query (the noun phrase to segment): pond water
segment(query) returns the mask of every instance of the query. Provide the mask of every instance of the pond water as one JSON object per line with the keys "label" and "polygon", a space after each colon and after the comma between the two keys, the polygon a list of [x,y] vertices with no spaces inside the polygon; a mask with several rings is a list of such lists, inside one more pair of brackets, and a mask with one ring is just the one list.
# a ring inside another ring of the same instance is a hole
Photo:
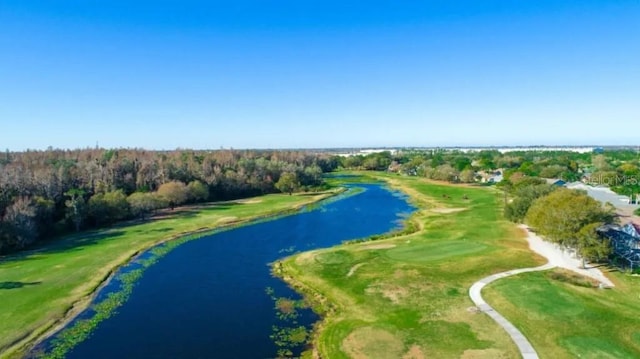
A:
{"label": "pond water", "polygon": [[[272,287],[277,297],[301,298],[280,280],[271,276],[269,264],[295,251],[302,251],[339,244],[343,241],[387,232],[398,227],[402,218],[414,210],[404,197],[377,184],[358,184],[363,192],[337,200],[331,200],[297,214],[218,233],[185,243],[176,248],[145,271],[143,277],[137,282],[129,299],[112,317],[100,323],[91,336],[69,352],[66,358],[274,358],[278,349],[270,337],[273,325],[280,325],[274,309],[274,301],[265,291]],[[304,310],[298,319],[299,325],[311,326],[319,318],[309,310]],[[118,283],[113,283],[103,288],[96,299],[104,298]],[[85,318],[91,314],[89,309],[78,318]],[[41,348],[46,348],[52,344],[50,338]]]}

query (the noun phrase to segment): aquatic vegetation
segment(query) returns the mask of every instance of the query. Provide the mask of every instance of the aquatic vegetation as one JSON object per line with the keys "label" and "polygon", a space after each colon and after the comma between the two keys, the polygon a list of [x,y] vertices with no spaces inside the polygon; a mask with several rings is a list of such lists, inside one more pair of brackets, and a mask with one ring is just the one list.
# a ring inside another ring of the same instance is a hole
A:
{"label": "aquatic vegetation", "polygon": [[265,291],[268,296],[274,301],[274,309],[276,313],[276,317],[282,322],[282,325],[276,325],[272,326],[272,333],[270,337],[278,348],[276,355],[279,358],[291,358],[294,354],[294,349],[309,343],[310,337],[310,329],[298,323],[298,319],[300,314],[299,309],[308,309],[309,307],[304,299],[295,300],[295,299],[283,297],[276,297],[274,289],[268,286]]}
{"label": "aquatic vegetation", "polygon": [[111,317],[117,313],[117,309],[123,305],[129,298],[137,281],[141,279],[145,270],[155,263],[161,258],[183,243],[197,239],[210,233],[204,233],[200,234],[187,236],[156,246],[148,251],[149,257],[132,262],[133,265],[138,264],[142,268],[132,269],[126,269],[115,277],[120,285],[117,291],[109,293],[106,298],[98,303],[91,306],[91,317],[86,319],[78,319],[58,333],[52,341],[50,351],[44,350],[36,354],[36,358],[49,359],[61,359],[77,345],[88,338],[97,327],[99,323]]}

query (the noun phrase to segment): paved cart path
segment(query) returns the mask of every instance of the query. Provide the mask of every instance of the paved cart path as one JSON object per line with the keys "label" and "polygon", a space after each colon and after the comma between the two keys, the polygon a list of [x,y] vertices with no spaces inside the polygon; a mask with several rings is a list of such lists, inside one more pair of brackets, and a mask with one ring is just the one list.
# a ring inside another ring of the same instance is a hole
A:
{"label": "paved cart path", "polygon": [[510,322],[488,304],[483,298],[480,291],[488,284],[498,279],[526,272],[541,271],[550,269],[555,267],[553,263],[548,263],[542,266],[530,268],[516,269],[488,276],[474,283],[469,290],[469,294],[472,300],[478,309],[488,315],[502,327],[508,333],[519,349],[524,359],[537,359],[538,356],[534,348],[524,335]]}
{"label": "paved cart path", "polygon": [[487,314],[503,328],[508,333],[519,349],[524,359],[535,359],[539,358],[534,348],[525,336],[510,322],[487,303],[483,298],[481,294],[482,289],[488,284],[498,279],[526,272],[542,271],[551,269],[557,267],[566,268],[582,275],[588,276],[597,280],[605,287],[613,287],[614,285],[598,268],[592,267],[587,269],[581,268],[581,261],[571,256],[567,253],[551,243],[544,241],[538,236],[533,233],[525,226],[521,226],[527,233],[527,240],[532,250],[548,259],[548,263],[541,266],[528,268],[516,269],[491,275],[481,279],[473,284],[469,290],[469,296],[479,310]]}

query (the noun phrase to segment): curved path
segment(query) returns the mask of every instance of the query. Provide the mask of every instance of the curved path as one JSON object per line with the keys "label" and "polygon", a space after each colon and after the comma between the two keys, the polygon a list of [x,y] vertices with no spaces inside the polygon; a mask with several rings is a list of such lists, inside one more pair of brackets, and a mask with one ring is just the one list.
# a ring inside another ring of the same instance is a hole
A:
{"label": "curved path", "polygon": [[517,328],[493,308],[482,298],[481,291],[486,285],[498,279],[526,272],[543,271],[558,267],[567,269],[584,276],[592,278],[600,282],[600,288],[609,288],[614,287],[614,283],[609,279],[596,267],[585,268],[581,268],[581,261],[573,257],[553,244],[545,241],[541,238],[530,231],[528,227],[523,224],[518,227],[522,229],[528,234],[526,238],[532,251],[544,257],[548,260],[547,264],[537,267],[517,269],[491,275],[481,279],[473,284],[469,290],[469,295],[474,303],[480,311],[485,313],[505,329],[517,346],[521,353],[524,359],[537,359],[538,356],[531,344]]}
{"label": "curved path", "polygon": [[481,290],[488,284],[498,279],[526,272],[541,271],[550,269],[557,266],[551,263],[546,264],[538,267],[517,269],[512,270],[491,275],[481,279],[473,284],[469,290],[469,295],[474,303],[480,311],[485,313],[505,329],[517,346],[521,353],[524,359],[537,359],[539,358],[534,348],[524,335],[510,322],[488,304],[486,303],[481,294]]}

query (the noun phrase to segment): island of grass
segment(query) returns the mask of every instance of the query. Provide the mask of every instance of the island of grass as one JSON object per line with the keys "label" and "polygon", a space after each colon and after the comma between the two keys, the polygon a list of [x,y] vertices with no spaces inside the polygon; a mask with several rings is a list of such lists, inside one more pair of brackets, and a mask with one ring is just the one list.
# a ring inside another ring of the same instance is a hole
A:
{"label": "island of grass", "polygon": [[[432,182],[413,177],[378,175],[376,177],[405,192],[419,209],[409,220],[418,231],[413,234],[370,242],[344,244],[332,248],[301,253],[285,259],[279,274],[308,298],[324,317],[314,333],[313,349],[323,358],[519,358],[520,354],[506,332],[487,316],[477,311],[466,293],[474,282],[488,275],[512,269],[539,266],[546,261],[529,250],[523,231],[502,218],[503,196],[494,189]],[[485,298],[526,334],[543,358],[603,357],[622,358],[638,356],[640,352],[640,333],[633,324],[640,314],[640,302],[633,286],[638,280],[614,272],[615,290],[603,290],[590,286],[588,280],[574,278],[559,270],[547,272],[531,273],[497,281],[488,288]]]}
{"label": "island of grass", "polygon": [[168,211],[145,222],[130,222],[107,229],[80,233],[53,240],[37,249],[0,258],[0,358],[14,358],[21,357],[30,344],[86,307],[96,289],[118,267],[127,262],[138,253],[159,243],[196,232],[201,232],[232,225],[236,225],[260,218],[291,212],[305,205],[316,202],[336,192],[293,195],[274,194],[242,200],[181,208],[172,211]]}

